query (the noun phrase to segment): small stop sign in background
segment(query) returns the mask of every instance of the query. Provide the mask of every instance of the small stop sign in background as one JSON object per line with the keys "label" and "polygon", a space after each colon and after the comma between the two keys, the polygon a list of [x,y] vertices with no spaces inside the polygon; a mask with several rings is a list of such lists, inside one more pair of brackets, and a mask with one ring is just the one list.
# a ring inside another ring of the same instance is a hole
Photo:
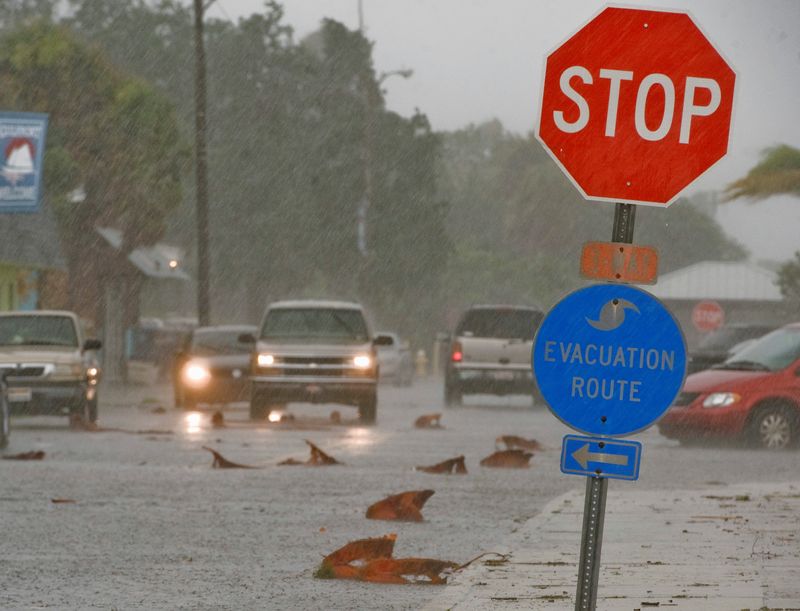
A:
{"label": "small stop sign in background", "polygon": [[716,301],[701,301],[693,308],[692,315],[692,322],[696,329],[702,332],[709,332],[719,328],[725,323],[725,315],[724,310]]}
{"label": "small stop sign in background", "polygon": [[586,198],[631,203],[669,205],[684,188],[727,153],[736,74],[686,13],[608,7],[601,12],[547,57],[537,136]]}

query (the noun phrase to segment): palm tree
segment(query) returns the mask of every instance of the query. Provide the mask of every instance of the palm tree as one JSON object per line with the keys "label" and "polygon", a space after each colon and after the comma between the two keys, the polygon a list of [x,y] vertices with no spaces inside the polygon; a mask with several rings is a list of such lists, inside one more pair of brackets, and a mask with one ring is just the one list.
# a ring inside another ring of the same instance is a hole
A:
{"label": "palm tree", "polygon": [[763,199],[772,195],[789,194],[800,196],[800,150],[787,145],[779,145],[763,151],[762,160],[743,177],[728,185],[725,191],[727,201],[743,197],[750,197],[756,199]]}

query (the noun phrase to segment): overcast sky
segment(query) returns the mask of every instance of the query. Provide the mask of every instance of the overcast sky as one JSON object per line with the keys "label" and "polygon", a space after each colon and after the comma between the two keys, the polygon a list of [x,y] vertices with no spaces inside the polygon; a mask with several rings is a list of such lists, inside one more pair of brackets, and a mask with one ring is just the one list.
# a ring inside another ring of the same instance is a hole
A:
{"label": "overcast sky", "polygon": [[[532,132],[537,117],[544,57],[608,3],[585,0],[362,0],[367,36],[375,42],[374,55],[377,72],[411,68],[415,74],[408,80],[395,76],[384,81],[388,108],[408,116],[416,107],[428,115],[435,129],[448,130],[498,117],[514,133]],[[634,6],[686,9],[737,71],[737,90],[729,154],[686,191],[717,189],[746,173],[758,160],[761,149],[784,142],[800,149],[800,0],[672,0],[638,2]],[[721,208],[718,219],[726,229],[752,251],[754,258],[788,259],[800,246],[800,198],[782,197],[753,206],[741,201]],[[358,27],[358,0],[283,0],[287,19],[299,38],[317,28],[324,17],[333,18],[352,28]],[[210,17],[235,19],[262,10],[263,0],[218,0],[209,10]]]}

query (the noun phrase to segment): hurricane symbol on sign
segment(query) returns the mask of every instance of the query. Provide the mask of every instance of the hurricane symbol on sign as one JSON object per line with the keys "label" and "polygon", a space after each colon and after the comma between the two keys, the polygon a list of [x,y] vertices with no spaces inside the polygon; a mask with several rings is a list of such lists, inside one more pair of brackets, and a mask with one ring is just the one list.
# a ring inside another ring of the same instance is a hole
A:
{"label": "hurricane symbol on sign", "polygon": [[614,330],[621,326],[625,320],[625,310],[630,309],[639,314],[638,308],[632,303],[623,299],[613,299],[602,306],[599,316],[597,320],[592,320],[587,317],[586,320],[593,328],[603,331],[609,331]]}

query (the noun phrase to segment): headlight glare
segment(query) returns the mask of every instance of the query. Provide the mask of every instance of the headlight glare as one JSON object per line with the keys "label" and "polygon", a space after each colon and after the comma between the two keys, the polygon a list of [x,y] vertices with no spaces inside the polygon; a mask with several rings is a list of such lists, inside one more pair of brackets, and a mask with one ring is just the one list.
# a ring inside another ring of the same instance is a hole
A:
{"label": "headlight glare", "polygon": [[717,393],[712,393],[706,397],[702,404],[704,408],[710,408],[727,407],[739,401],[741,397],[738,394],[729,392],[715,392]]}
{"label": "headlight glare", "polygon": [[361,369],[368,369],[372,364],[372,359],[367,355],[358,355],[353,358],[353,363],[356,368]]}
{"label": "headlight glare", "polygon": [[258,354],[257,359],[257,363],[259,367],[268,367],[273,365],[275,361],[274,355],[270,354],[265,354],[261,353],[263,354]]}
{"label": "headlight glare", "polygon": [[183,376],[186,383],[192,386],[202,386],[208,383],[211,377],[210,371],[204,365],[197,363],[193,363],[189,362],[185,367],[183,371]]}

